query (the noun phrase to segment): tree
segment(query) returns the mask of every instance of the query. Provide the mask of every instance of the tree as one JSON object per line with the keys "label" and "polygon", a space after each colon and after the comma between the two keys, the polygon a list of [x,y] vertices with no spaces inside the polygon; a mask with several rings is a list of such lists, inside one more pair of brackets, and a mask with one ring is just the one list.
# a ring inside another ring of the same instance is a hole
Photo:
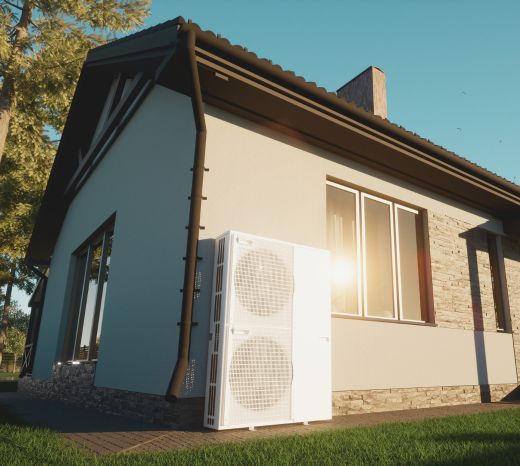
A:
{"label": "tree", "polygon": [[[150,0],[28,0],[11,2],[0,0],[0,77],[2,81],[2,90],[0,96],[0,154],[3,154],[7,136],[13,125],[17,127],[39,122],[44,116],[44,123],[61,133],[80,71],[87,52],[92,48],[107,42],[119,32],[127,32],[143,25],[143,21],[149,14]],[[12,121],[14,107],[19,107],[18,120]],[[30,94],[36,99],[28,100]]]}
{"label": "tree", "polygon": [[7,352],[14,354],[14,366],[16,369],[16,363],[23,355],[27,331],[28,329],[30,316],[26,314],[21,310],[16,301],[11,302],[11,307],[9,315],[9,319],[6,332],[4,350]]}
{"label": "tree", "polygon": [[[0,274],[4,276],[4,280],[7,280],[3,284],[7,284],[6,294],[0,292],[0,307],[3,311],[0,327],[0,364],[1,364],[7,330],[8,326],[9,318],[13,309],[11,301],[11,296],[13,285],[29,294],[34,290],[34,279],[35,275],[28,269],[23,260],[23,256],[14,259],[6,255],[1,255],[0,258],[2,267],[0,269],[5,269],[7,273]],[[1,198],[1,189],[0,196]]]}
{"label": "tree", "polygon": [[149,13],[150,0],[38,0],[12,1],[0,0],[0,78],[1,82],[0,103],[0,287],[3,304],[2,322],[0,326],[0,364],[9,313],[12,287],[16,286],[30,293],[34,287],[34,275],[23,263],[53,161],[58,141],[50,139],[49,131],[59,136],[62,131],[83,63],[90,49],[114,39],[117,33],[125,33],[141,26]]}

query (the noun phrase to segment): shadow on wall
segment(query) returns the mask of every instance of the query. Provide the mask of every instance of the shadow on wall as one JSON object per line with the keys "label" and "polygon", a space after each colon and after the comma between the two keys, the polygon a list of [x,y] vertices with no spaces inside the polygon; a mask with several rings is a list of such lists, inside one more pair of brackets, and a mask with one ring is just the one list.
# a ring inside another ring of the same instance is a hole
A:
{"label": "shadow on wall", "polygon": [[485,230],[477,227],[462,233],[458,236],[466,240],[467,255],[472,305],[472,310],[474,329],[474,338],[478,380],[480,387],[481,385],[480,395],[482,403],[491,402],[491,396],[488,375],[486,351],[484,337],[484,322],[482,310],[482,304],[477,250],[488,252],[487,242]]}
{"label": "shadow on wall", "polygon": [[197,261],[195,281],[195,288],[201,291],[194,293],[193,312],[192,321],[198,325],[191,328],[191,340],[189,358],[189,363],[183,385],[180,394],[181,398],[188,398],[204,396],[207,365],[208,341],[208,334],[210,333],[211,311],[211,302],[213,282],[213,274],[215,238],[208,238],[198,240],[197,256],[203,258]]}
{"label": "shadow on wall", "polygon": [[502,399],[501,401],[505,401],[518,400],[520,399],[520,386],[518,386]]}

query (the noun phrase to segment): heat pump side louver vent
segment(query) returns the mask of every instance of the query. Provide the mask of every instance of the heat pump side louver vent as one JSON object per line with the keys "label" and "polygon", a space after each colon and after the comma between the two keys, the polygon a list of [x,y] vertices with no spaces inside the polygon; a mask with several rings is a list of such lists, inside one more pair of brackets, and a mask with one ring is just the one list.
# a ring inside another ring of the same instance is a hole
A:
{"label": "heat pump side louver vent", "polygon": [[225,237],[218,240],[217,274],[215,293],[215,297],[213,321],[214,349],[213,353],[211,356],[211,368],[209,384],[209,396],[207,414],[207,424],[213,426],[215,422],[214,416],[215,415],[216,392],[218,369],[218,355],[220,335],[220,313],[222,298],[222,285],[223,267],[225,247]]}

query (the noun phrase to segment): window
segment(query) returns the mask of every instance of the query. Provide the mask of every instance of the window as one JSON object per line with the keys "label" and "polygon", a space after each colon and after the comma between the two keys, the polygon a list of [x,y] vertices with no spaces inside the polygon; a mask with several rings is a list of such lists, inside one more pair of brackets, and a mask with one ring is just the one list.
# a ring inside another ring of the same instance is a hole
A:
{"label": "window", "polygon": [[421,254],[423,229],[421,215],[418,211],[372,195],[331,182],[327,182],[327,247],[331,253],[332,281],[332,295],[331,310],[333,314],[354,315],[373,318],[425,322],[427,318],[424,271],[425,263]]}
{"label": "window", "polygon": [[65,343],[64,360],[97,360],[100,342],[101,331],[106,292],[112,248],[114,227],[110,227],[84,250],[78,255],[74,277],[68,326],[68,336]]}
{"label": "window", "polygon": [[499,269],[499,264],[497,250],[497,244],[496,237],[488,233],[487,239],[489,255],[491,278],[496,324],[496,328],[500,330],[505,330],[505,319],[504,304],[502,294]]}

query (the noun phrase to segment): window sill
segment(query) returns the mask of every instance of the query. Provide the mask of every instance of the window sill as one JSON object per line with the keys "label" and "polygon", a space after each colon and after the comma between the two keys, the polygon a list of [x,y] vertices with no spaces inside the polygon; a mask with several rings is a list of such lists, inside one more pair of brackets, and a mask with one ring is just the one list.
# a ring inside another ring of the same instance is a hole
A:
{"label": "window sill", "polygon": [[54,365],[74,365],[93,364],[97,364],[97,360],[81,360],[79,361],[74,361],[56,362],[52,364]]}
{"label": "window sill", "polygon": [[438,325],[434,323],[430,323],[409,321],[389,319],[379,318],[366,317],[354,315],[350,315],[336,314],[332,313],[330,317],[334,318],[360,320],[376,322],[381,322],[395,324],[415,325],[422,326],[437,327]]}

